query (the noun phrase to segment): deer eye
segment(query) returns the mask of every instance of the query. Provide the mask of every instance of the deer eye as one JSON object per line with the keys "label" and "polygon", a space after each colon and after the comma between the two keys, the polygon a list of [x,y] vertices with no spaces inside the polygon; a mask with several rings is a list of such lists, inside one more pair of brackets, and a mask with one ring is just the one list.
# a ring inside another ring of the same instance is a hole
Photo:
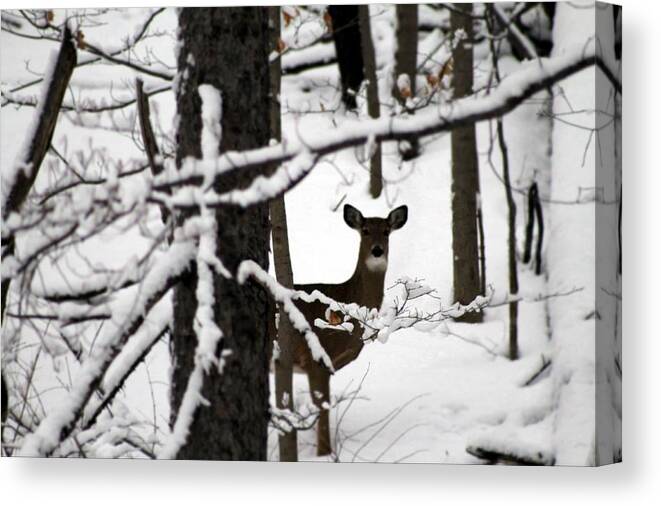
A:
{"label": "deer eye", "polygon": [[368,228],[363,228],[362,230],[362,234],[366,236],[369,236],[370,234],[370,232]]}

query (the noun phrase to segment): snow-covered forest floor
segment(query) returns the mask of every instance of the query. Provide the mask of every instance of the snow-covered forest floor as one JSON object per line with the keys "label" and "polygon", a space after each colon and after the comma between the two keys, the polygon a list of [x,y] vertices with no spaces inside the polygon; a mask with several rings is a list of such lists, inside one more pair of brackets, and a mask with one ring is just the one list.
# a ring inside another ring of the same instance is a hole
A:
{"label": "snow-covered forest floor", "polygon": [[[493,436],[544,455],[552,453],[552,381],[543,375],[525,387],[550,354],[546,303],[546,281],[527,266],[520,266],[519,341],[521,360],[507,360],[507,305],[498,305],[508,294],[507,247],[507,206],[499,150],[490,148],[496,127],[484,122],[477,125],[482,210],[484,218],[487,284],[495,290],[483,324],[446,323],[430,332],[408,329],[395,332],[387,342],[368,343],[358,359],[331,377],[331,394],[338,401],[331,414],[331,432],[337,461],[481,463],[466,451],[466,446]],[[343,223],[341,205],[349,202],[368,216],[386,216],[391,209],[405,203],[409,209],[408,224],[391,236],[386,288],[402,277],[419,278],[435,289],[444,306],[452,305],[452,270],[450,134],[425,137],[419,158],[402,163],[395,142],[383,145],[385,191],[377,201],[368,197],[368,166],[357,161],[363,153],[350,149],[323,159],[307,178],[286,195],[293,270],[296,283],[345,281],[353,272],[359,237]],[[346,114],[341,110],[337,66],[333,64],[282,77],[282,138],[294,138],[298,132],[333,128],[343,123]],[[111,113],[60,116],[53,143],[65,155],[92,148],[98,154],[128,165],[129,160],[141,158],[134,107]],[[544,115],[544,93],[507,115],[504,123],[514,187],[527,188],[532,180],[548,177],[551,120]],[[150,246],[145,230],[118,226],[41,269],[44,285],[61,283],[73,273],[83,277],[98,267],[126,269]],[[143,437],[157,436],[151,443],[167,432],[169,357],[166,341],[159,344],[133,375],[120,397],[131,415],[141,420]],[[22,326],[21,362],[27,370],[36,356],[37,362],[33,384],[44,412],[56,403],[75,375],[75,362],[54,338],[38,339],[49,331],[39,323],[34,327]],[[135,76],[127,68],[103,64],[79,68],[71,81],[78,100],[128,96]],[[2,33],[1,74],[2,83],[28,80],[32,72],[43,72],[49,42],[21,40]],[[13,162],[33,113],[31,109],[7,106],[1,110],[0,161],[4,169]],[[120,45],[121,37],[132,33],[148,11],[136,9],[105,14],[106,24],[90,28],[85,36],[104,46]],[[392,8],[372,5],[373,29],[380,75],[387,73],[394,40]],[[174,95],[168,91],[152,98],[152,112],[166,152],[173,150]],[[143,42],[163,61],[173,66],[175,15],[171,10],[160,17],[153,29],[161,34]],[[491,66],[487,44],[476,46],[476,87],[485,85]],[[66,168],[50,153],[36,187],[43,189],[59,177]],[[316,460],[314,431],[299,434],[300,460]],[[310,404],[306,376],[295,375],[296,405]],[[525,193],[516,193],[519,244],[523,239]],[[504,76],[526,65],[505,54],[498,62]],[[92,343],[99,323],[75,326],[79,337]],[[272,430],[268,457],[277,461],[277,436]],[[158,208],[154,208],[149,227],[154,231],[160,227]],[[147,78],[148,90],[168,85],[157,78]],[[298,32],[303,38],[323,28],[312,24]],[[139,184],[141,175],[122,180],[121,185]],[[40,341],[44,344],[55,357],[36,351]],[[283,40],[294,45],[295,34],[284,31]],[[425,47],[424,37],[439,37],[435,31],[422,36],[420,44]],[[382,85],[382,95],[388,95],[388,85]],[[437,14],[421,10],[421,17]]]}
{"label": "snow-covered forest floor", "polygon": [[[470,463],[479,461],[465,452],[468,439],[488,428],[522,424],[516,419],[523,406],[548,403],[549,389],[543,385],[521,389],[521,385],[533,374],[547,348],[547,332],[543,302],[520,304],[521,361],[513,363],[506,359],[507,306],[488,309],[483,325],[449,323],[427,334],[414,329],[399,330],[384,344],[377,342],[367,345],[357,360],[337,373],[331,380],[331,394],[343,399],[331,415],[331,435],[336,438],[336,457],[339,461],[426,462]],[[450,136],[446,134],[422,140],[422,155],[411,162],[401,162],[395,143],[383,145],[385,192],[376,202],[368,195],[368,167],[359,163],[355,150],[345,151],[323,163],[286,197],[295,282],[341,282],[351,275],[357,254],[358,236],[342,222],[341,207],[333,212],[341,198],[362,210],[365,215],[386,216],[391,208],[405,203],[409,208],[409,223],[392,235],[386,288],[403,276],[422,279],[433,288],[446,306],[452,304],[452,256]],[[507,208],[498,150],[494,148],[492,156],[495,172],[488,163],[490,137],[489,124],[478,124],[478,145],[487,263],[487,283],[494,288],[494,302],[507,296]],[[334,65],[283,78],[283,136],[295,135],[298,130],[322,129],[341,124],[344,113],[319,112],[337,107],[338,70]],[[546,168],[549,121],[539,116],[541,101],[530,101],[504,121],[514,175],[524,181],[534,171]],[[378,60],[385,61],[392,46],[391,12],[375,5],[372,11]],[[544,294],[545,282],[527,270],[522,272],[522,291],[529,300]],[[490,69],[486,45],[477,49],[476,82],[484,81]],[[531,437],[542,448],[548,449],[550,430],[547,419],[530,430]],[[302,458],[314,458],[316,439],[313,431],[301,437]],[[308,403],[306,376],[296,375],[298,398]],[[510,57],[503,57],[501,64],[505,74],[518,69],[520,64]],[[524,198],[517,199],[522,219]],[[399,293],[393,289],[385,295],[394,298]]]}

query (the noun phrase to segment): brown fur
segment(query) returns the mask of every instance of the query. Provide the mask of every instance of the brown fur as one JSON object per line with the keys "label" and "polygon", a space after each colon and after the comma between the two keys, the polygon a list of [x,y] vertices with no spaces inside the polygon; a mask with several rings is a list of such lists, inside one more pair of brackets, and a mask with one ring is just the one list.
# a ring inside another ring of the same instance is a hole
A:
{"label": "brown fur", "polygon": [[[353,275],[345,283],[335,284],[317,284],[295,285],[295,289],[309,293],[316,290],[340,303],[354,303],[371,308],[380,308],[384,291],[385,268],[381,270],[370,270],[367,266],[367,260],[376,257],[385,259],[387,265],[390,232],[402,227],[407,219],[407,207],[403,206],[391,212],[388,218],[364,218],[360,212],[347,204],[344,209],[345,222],[361,234],[361,239],[357,262]],[[314,328],[315,319],[326,319],[327,305],[320,302],[306,303],[298,300],[296,304],[315,331],[323,347],[330,358],[336,371],[350,363],[358,357],[364,345],[362,338],[363,330],[357,321],[351,320],[355,329],[350,333],[343,330]],[[323,365],[313,360],[311,353],[303,337],[299,335],[294,348],[294,365],[304,370],[308,376],[311,394],[314,403],[321,410],[318,425],[318,455],[326,455],[331,453],[331,446],[328,408],[324,407],[325,403],[330,404],[330,371]],[[341,313],[331,312],[329,324],[341,323],[345,317]]]}

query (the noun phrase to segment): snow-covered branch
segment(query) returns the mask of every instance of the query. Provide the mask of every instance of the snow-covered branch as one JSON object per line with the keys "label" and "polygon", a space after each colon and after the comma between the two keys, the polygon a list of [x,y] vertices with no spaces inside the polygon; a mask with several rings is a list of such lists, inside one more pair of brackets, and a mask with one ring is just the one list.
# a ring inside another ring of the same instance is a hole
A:
{"label": "snow-covered branch", "polygon": [[492,11],[502,26],[509,32],[510,38],[526,55],[530,59],[534,59],[539,58],[534,44],[530,40],[519,28],[513,18],[509,18],[502,7],[494,2],[491,6]]}
{"label": "snow-covered branch", "polygon": [[131,340],[132,346],[123,348],[113,362],[104,377],[100,389],[103,394],[101,399],[90,402],[85,409],[85,413],[82,419],[83,428],[88,429],[93,425],[101,413],[113,400],[124,385],[126,381],[155,345],[166,333],[170,328],[172,317],[172,307],[169,299],[165,298],[154,307],[147,316],[145,323]]}
{"label": "snow-covered branch", "polygon": [[[86,99],[79,101],[68,100],[61,102],[60,111],[79,113],[100,113],[120,110],[132,106],[136,104],[137,98],[133,95],[119,97],[109,102],[105,98],[98,101],[91,99]],[[9,104],[26,107],[38,107],[40,101],[34,96],[15,93],[2,90],[2,106]],[[146,96],[151,97],[171,90],[171,85],[153,87],[144,93]]]}
{"label": "snow-covered branch", "polygon": [[[536,93],[597,62],[594,40],[591,39],[558,57],[539,59],[539,65],[533,65],[507,76],[498,87],[485,96],[471,97],[430,108],[412,117],[389,117],[367,120],[346,120],[341,127],[328,131],[300,132],[298,138],[292,138],[272,146],[239,152],[228,151],[215,160],[185,159],[179,171],[173,167],[154,181],[153,190],[163,193],[175,186],[198,184],[210,175],[221,176],[227,172],[290,162],[304,153],[309,157],[317,158],[344,149],[365,144],[369,141],[380,142],[396,140],[408,140],[436,133],[451,131],[458,127],[501,116],[508,113]],[[210,190],[206,193],[205,205],[214,206],[235,203],[247,206],[278,196],[297,184],[310,172],[311,168],[300,170],[293,176],[285,171],[279,171],[251,191],[250,195],[242,194],[240,199],[235,193],[217,194]],[[152,195],[153,201],[173,207],[187,207],[196,205],[185,188],[168,197],[165,193]]]}
{"label": "snow-covered branch", "polygon": [[51,54],[47,68],[40,97],[33,115],[31,126],[25,136],[23,146],[19,151],[14,164],[2,174],[2,217],[5,221],[11,213],[19,210],[26,198],[32,186],[51,141],[62,101],[76,62],[76,50],[69,30],[65,28],[59,52]]}
{"label": "snow-covered branch", "polygon": [[[175,459],[181,447],[186,443],[197,408],[207,402],[202,395],[205,374],[207,376],[213,366],[222,374],[225,358],[216,356],[216,349],[224,334],[216,323],[214,314],[215,308],[214,279],[213,274],[220,262],[216,255],[217,222],[212,212],[203,207],[202,216],[197,219],[200,223],[199,243],[196,256],[197,276],[196,298],[197,304],[193,325],[197,340],[194,369],[190,375],[171,434],[158,455],[162,459]],[[222,272],[228,274],[226,270],[220,265]]]}
{"label": "snow-covered branch", "polygon": [[431,331],[448,318],[458,318],[468,312],[480,311],[489,305],[494,291],[490,288],[487,294],[476,297],[474,301],[466,305],[457,303],[445,308],[439,301],[438,309],[431,311],[424,311],[412,305],[412,302],[425,297],[434,297],[434,290],[418,280],[404,278],[397,281],[393,287],[399,287],[401,292],[379,311],[375,308],[368,308],[357,304],[337,301],[315,289],[312,293],[285,288],[253,261],[247,260],[240,265],[237,276],[238,282],[243,283],[250,276],[268,290],[277,302],[282,304],[293,325],[305,338],[314,359],[323,362],[332,371],[332,362],[302,313],[296,306],[294,300],[300,300],[307,303],[320,302],[328,306],[328,310],[343,315],[339,323],[334,324],[319,320],[315,321],[315,326],[322,329],[330,329],[347,332],[354,332],[353,320],[364,328],[362,339],[368,341],[378,339],[382,342],[386,342],[390,335],[398,330],[412,327],[425,332]]}
{"label": "snow-covered branch", "polygon": [[295,305],[293,300],[299,292],[286,288],[281,285],[255,262],[251,260],[245,260],[239,266],[237,274],[237,279],[239,283],[244,283],[251,277],[266,289],[272,295],[276,302],[280,303],[286,312],[292,325],[304,336],[314,360],[318,361],[324,364],[330,371],[334,371],[332,361],[322,346],[317,335],[314,332],[303,314]]}
{"label": "snow-covered branch", "polygon": [[46,416],[36,431],[26,437],[20,453],[25,456],[49,456],[73,430],[92,394],[100,384],[104,374],[127,342],[141,326],[149,309],[159,302],[180,276],[189,266],[195,256],[196,248],[194,241],[184,240],[174,241],[167,253],[161,256],[142,282],[136,299],[126,297],[112,305],[113,325],[107,325],[96,342],[93,354],[85,360],[71,390],[59,406]]}

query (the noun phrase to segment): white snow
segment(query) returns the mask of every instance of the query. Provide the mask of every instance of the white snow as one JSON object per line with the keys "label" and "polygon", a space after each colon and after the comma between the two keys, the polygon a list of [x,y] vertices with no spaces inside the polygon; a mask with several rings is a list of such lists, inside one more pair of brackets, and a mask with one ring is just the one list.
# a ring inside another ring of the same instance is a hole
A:
{"label": "white snow", "polygon": [[[497,451],[545,462],[589,464],[595,440],[595,377],[598,373],[611,390],[619,386],[612,370],[598,371],[595,365],[594,318],[585,319],[594,308],[594,251],[584,246],[594,243],[594,180],[587,175],[597,156],[594,138],[582,158],[590,133],[547,118],[544,91],[526,99],[504,119],[515,186],[525,191],[533,180],[539,183],[547,228],[545,262],[550,282],[520,264],[519,321],[521,360],[505,360],[507,317],[507,219],[499,153],[488,154],[492,133],[487,122],[478,123],[482,208],[486,233],[488,294],[465,308],[452,303],[449,122],[470,116],[483,117],[491,110],[520,99],[533,83],[590,59],[595,50],[585,12],[562,5],[555,36],[564,42],[549,59],[520,63],[505,55],[500,61],[505,80],[497,90],[450,105],[444,96],[430,96],[430,105],[411,116],[392,117],[386,103],[380,120],[372,120],[337,109],[339,78],[336,65],[320,66],[296,75],[285,75],[282,84],[283,142],[219,157],[223,100],[220,91],[208,85],[199,86],[203,121],[202,160],[185,159],[181,173],[163,151],[166,171],[153,181],[148,174],[121,178],[116,175],[139,164],[144,156],[132,140],[132,110],[96,116],[85,112],[60,118],[53,142],[77,170],[91,177],[108,177],[106,185],[75,187],[69,200],[53,198],[53,219],[32,233],[17,232],[17,254],[2,262],[2,277],[16,276],[21,260],[41,247],[66,219],[89,232],[102,222],[105,207],[134,212],[85,242],[43,259],[29,283],[34,296],[53,296],[143,280],[139,285],[99,298],[112,318],[101,325],[88,323],[65,327],[71,346],[82,351],[82,366],[66,350],[61,335],[38,320],[32,328],[11,317],[3,328],[3,353],[18,335],[27,346],[7,351],[25,364],[37,364],[31,393],[41,392],[40,427],[22,441],[21,455],[75,455],[78,450],[72,438],[59,445],[59,432],[80,413],[83,424],[100,404],[88,389],[97,379],[104,390],[111,392],[139,356],[151,349],[112,404],[113,416],[104,411],[91,428],[75,433],[91,457],[146,456],[125,442],[133,436],[158,457],[172,457],[186,438],[195,409],[206,402],[199,393],[206,369],[223,365],[210,351],[222,336],[213,319],[213,273],[231,277],[216,255],[215,222],[207,206],[219,203],[245,206],[273,197],[292,185],[286,197],[293,268],[296,283],[346,281],[356,263],[359,236],[343,224],[342,203],[357,205],[366,215],[383,216],[399,204],[409,205],[409,222],[391,235],[383,310],[335,302],[319,292],[307,294],[284,289],[253,261],[242,262],[237,281],[254,278],[280,301],[318,360],[331,364],[314,332],[332,325],[320,319],[311,327],[292,302],[297,299],[318,300],[372,326],[368,342],[358,359],[332,376],[331,433],[336,461],[478,463],[466,448]],[[169,356],[166,343],[156,338],[168,327],[172,310],[169,295],[146,314],[146,323],[118,350],[118,338],[133,319],[143,315],[146,298],[160,288],[165,277],[195,260],[200,277],[195,328],[199,342],[195,368],[173,430],[169,426]],[[294,18],[284,32],[283,68],[334,59],[333,44],[314,43],[326,32],[317,8],[289,8]],[[102,104],[112,81],[114,99],[132,96],[125,67],[90,65],[79,68],[72,83],[77,103]],[[385,185],[382,197],[373,201],[366,193],[368,174],[360,161],[374,149],[378,138],[425,130],[419,158],[402,163],[396,141],[382,143]],[[438,27],[420,42],[420,74],[437,74],[449,57],[451,40],[445,41],[448,12],[421,5],[420,22]],[[390,95],[395,22],[391,6],[371,6],[381,93]],[[202,176],[207,186],[216,174],[274,161],[281,164],[271,177],[256,179],[249,187],[218,195],[189,186],[191,176]],[[0,152],[4,184],[35,110],[3,108]],[[22,83],[30,79],[21,62],[29,57],[46,64],[39,42],[14,40],[3,32],[2,82]],[[594,69],[589,68],[561,83],[572,106],[571,122],[593,127],[596,119],[581,108],[593,109]],[[171,206],[196,205],[204,210],[176,232],[170,252],[161,252],[166,236],[155,202]],[[153,96],[153,122],[164,147],[171,147],[177,122],[173,94]],[[78,181],[72,172],[49,153],[34,191]],[[295,375],[295,413],[272,412],[294,423],[298,414],[313,414],[306,377]],[[88,305],[55,305],[34,297],[29,309],[66,319],[86,313]],[[139,52],[151,47],[161,60],[174,67],[173,38],[155,36],[140,43]],[[300,460],[316,460],[314,430],[299,433]],[[476,83],[486,86],[490,66],[483,45],[476,47]],[[118,14],[131,38],[152,10]],[[468,310],[485,311],[484,324],[458,324],[447,319]],[[174,10],[166,9],[152,28],[172,32],[177,22]],[[115,40],[111,23],[90,30],[90,41]],[[29,224],[36,216],[22,214],[3,223],[3,232]],[[516,193],[519,240],[522,236],[525,194]],[[25,385],[20,370],[9,367],[11,384]],[[269,437],[269,458],[277,459],[276,429]],[[567,113],[569,106],[556,96],[553,113]],[[554,205],[547,200],[580,201],[577,205]],[[163,82],[156,78],[146,81],[152,90]],[[164,192],[170,183],[179,183],[171,196]],[[332,326],[353,332],[352,322]],[[564,149],[548,150],[549,139]],[[21,96],[33,96],[35,87],[20,92]],[[324,155],[340,144],[351,147]]]}
{"label": "white snow", "polygon": [[198,87],[198,92],[202,101],[202,111],[201,116],[202,122],[201,143],[202,159],[213,159],[218,156],[222,134],[221,120],[222,120],[222,93],[212,85],[204,84]]}

